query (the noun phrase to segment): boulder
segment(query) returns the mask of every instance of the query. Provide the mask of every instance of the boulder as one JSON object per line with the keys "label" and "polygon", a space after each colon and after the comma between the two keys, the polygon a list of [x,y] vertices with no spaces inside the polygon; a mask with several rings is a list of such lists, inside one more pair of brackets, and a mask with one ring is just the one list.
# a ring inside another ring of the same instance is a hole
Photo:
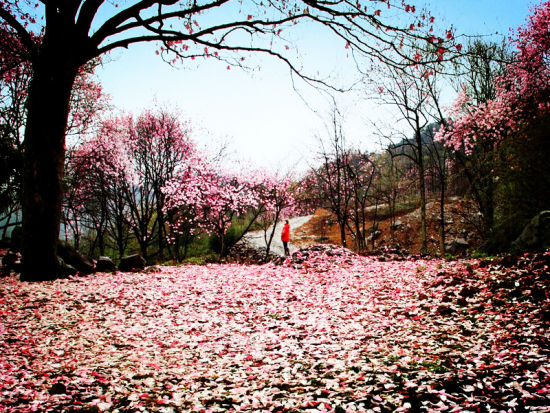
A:
{"label": "boulder", "polygon": [[149,266],[145,268],[143,272],[147,274],[156,273],[158,273],[162,271],[162,267],[157,265],[152,265],[154,266]]}
{"label": "boulder", "polygon": [[90,274],[95,271],[95,267],[94,262],[91,258],[79,253],[76,249],[66,242],[60,241],[57,249],[58,255],[64,262],[66,264],[76,269],[79,273],[86,274]]}
{"label": "boulder", "polygon": [[97,272],[115,272],[116,270],[116,266],[112,260],[109,257],[105,256],[100,256],[96,263],[96,267],[95,268]]}
{"label": "boulder", "polygon": [[390,225],[391,230],[395,230],[394,231],[399,229],[403,226],[403,222],[401,220],[397,220]]}
{"label": "boulder", "polygon": [[129,255],[131,256],[122,257],[118,267],[119,271],[126,272],[136,272],[144,270],[146,263],[145,259],[139,254]]}
{"label": "boulder", "polygon": [[445,248],[446,252],[451,253],[449,254],[456,255],[462,253],[464,253],[470,246],[470,244],[463,238],[457,238],[449,241],[445,243]]}
{"label": "boulder", "polygon": [[542,211],[529,222],[520,235],[514,242],[513,247],[523,250],[541,250],[550,247],[550,210]]}
{"label": "boulder", "polygon": [[12,270],[16,272],[20,272],[20,259],[19,254],[12,250],[8,250],[2,258],[2,275],[9,275]]}
{"label": "boulder", "polygon": [[62,258],[58,257],[58,260],[60,272],[62,277],[67,277],[76,275],[78,272],[74,267],[66,263],[65,262]]}
{"label": "boulder", "polygon": [[380,230],[376,230],[370,234],[367,238],[367,241],[372,241],[373,239],[375,240],[380,237],[380,236],[382,233]]}
{"label": "boulder", "polygon": [[245,240],[241,240],[240,242],[232,246],[228,253],[228,258],[238,263],[247,264],[263,264],[269,261],[275,261],[280,265],[287,257],[282,257],[270,251],[269,256],[266,258],[266,248],[258,248],[251,244]]}
{"label": "boulder", "polygon": [[59,395],[67,393],[67,389],[65,384],[61,382],[57,382],[53,384],[50,389],[49,392],[51,395]]}

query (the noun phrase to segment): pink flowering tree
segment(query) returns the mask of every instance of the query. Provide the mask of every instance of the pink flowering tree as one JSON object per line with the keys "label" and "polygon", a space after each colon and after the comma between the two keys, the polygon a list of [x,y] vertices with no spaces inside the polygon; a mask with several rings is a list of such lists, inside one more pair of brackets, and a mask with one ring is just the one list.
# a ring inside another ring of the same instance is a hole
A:
{"label": "pink flowering tree", "polygon": [[452,108],[451,114],[452,124],[440,133],[440,139],[457,150],[464,150],[470,154],[475,145],[482,141],[491,141],[495,147],[502,143],[506,138],[534,120],[545,118],[550,112],[550,67],[548,63],[550,54],[550,34],[547,29],[550,19],[550,2],[546,1],[534,9],[526,25],[518,29],[514,43],[517,49],[507,67],[504,74],[496,79],[496,98],[475,104],[474,99],[464,87],[460,93]]}
{"label": "pink flowering tree", "polygon": [[90,255],[97,248],[100,255],[104,255],[106,247],[110,247],[118,252],[119,257],[123,255],[127,247],[130,236],[131,224],[131,213],[126,194],[126,189],[132,178],[130,174],[132,166],[124,140],[120,138],[122,132],[120,123],[115,119],[104,121],[95,136],[69,151],[67,166],[67,188],[65,195],[64,219],[66,231],[72,230],[67,236],[73,238],[78,248],[79,235],[85,231],[90,232],[96,236],[91,240]]}
{"label": "pink flowering tree", "polygon": [[[74,210],[73,216],[79,213],[73,206],[78,205],[88,208],[82,216],[96,235],[92,249],[97,245],[102,255],[105,247],[104,236],[106,229],[110,239],[115,241],[119,256],[123,254],[127,246],[130,232],[137,243],[144,258],[150,258],[149,249],[155,245],[154,255],[159,259],[163,259],[166,242],[168,218],[165,214],[165,196],[162,189],[188,161],[194,154],[195,150],[189,136],[189,126],[179,120],[177,115],[164,109],[145,110],[138,118],[126,115],[104,121],[97,135],[70,152],[70,161],[67,167],[72,184],[66,194],[67,211]],[[68,223],[79,220],[67,219]],[[79,201],[83,196],[85,203]]]}
{"label": "pink flowering tree", "polygon": [[155,111],[149,110],[145,111],[135,119],[127,118],[123,139],[127,142],[128,155],[131,161],[134,178],[126,187],[126,195],[132,214],[132,228],[144,259],[149,257],[148,249],[153,243],[157,244],[155,255],[161,260],[164,256],[164,247],[166,240],[166,218],[164,213],[166,200],[162,189],[170,179],[174,177],[178,169],[186,167],[187,159],[194,155],[195,148],[190,139],[190,129],[189,125],[180,121],[177,114],[160,108]]}
{"label": "pink flowering tree", "polygon": [[[196,200],[198,196],[197,192],[201,190],[201,183],[206,172],[210,166],[197,152],[191,157],[186,159],[186,164],[179,168],[176,174],[172,179],[167,181],[165,186],[161,190],[166,200],[164,213],[168,217],[167,236],[167,242],[173,246],[173,258],[180,261],[187,256],[188,246],[200,232],[199,223],[199,209],[200,205],[195,202],[187,202],[187,198],[182,191],[185,190],[187,194],[193,194],[192,199]],[[180,253],[183,248],[183,255]]]}
{"label": "pink flowering tree", "polygon": [[[254,209],[258,210],[259,202],[256,180],[221,171],[214,165],[204,160],[198,159],[186,167],[173,179],[167,183],[163,190],[167,200],[167,209],[177,219],[172,223],[173,232],[183,234],[185,230],[193,232],[200,230],[217,236],[220,242],[220,255],[224,256],[227,251],[225,236],[234,219]],[[239,240],[250,227],[259,214],[255,212],[242,233],[238,236]]]}
{"label": "pink flowering tree", "polygon": [[481,102],[467,86],[462,89],[450,112],[448,126],[439,133],[439,139],[459,153],[463,153],[465,161],[481,157],[483,172],[477,175],[471,168],[465,171],[471,174],[472,187],[484,216],[487,233],[496,228],[495,216],[505,217],[509,224],[524,222],[529,216],[537,213],[549,200],[546,160],[548,156],[546,132],[549,123],[550,109],[550,67],[549,63],[550,49],[550,35],[548,29],[550,21],[550,2],[545,1],[533,9],[526,25],[518,29],[513,44],[516,49],[501,75],[496,77],[494,97]]}
{"label": "pink flowering tree", "polygon": [[[489,42],[484,42],[477,40],[470,44],[462,61],[461,75],[456,77],[459,81],[459,93],[451,111],[451,119],[459,118],[466,113],[472,114],[476,107],[480,107],[496,99],[497,93],[498,79],[505,75],[507,69],[506,65],[512,58],[506,45]],[[483,218],[483,224],[479,229],[481,234],[487,235],[493,228],[494,222],[496,195],[495,167],[498,162],[499,156],[492,141],[488,139],[479,139],[474,146],[461,148],[450,145],[448,140],[443,142],[451,152],[451,156],[455,161],[457,175],[465,178],[469,186],[468,192],[475,201]],[[442,141],[437,135],[448,132],[454,126],[447,123],[447,127],[440,130],[436,136],[436,140]]]}
{"label": "pink flowering tree", "polygon": [[[18,38],[22,55],[26,56],[31,66],[32,78],[28,94],[28,111],[26,116],[23,209],[23,229],[24,237],[22,278],[26,280],[41,280],[54,278],[58,273],[56,245],[60,227],[65,150],[65,133],[68,122],[70,97],[78,72],[86,63],[111,51],[129,47],[139,43],[154,42],[158,45],[157,53],[172,64],[199,57],[217,59],[227,63],[227,67],[245,65],[248,54],[262,54],[278,59],[287,65],[292,72],[308,82],[323,83],[323,77],[315,75],[317,68],[305,68],[284,39],[290,37],[300,22],[304,21],[324,27],[355,55],[386,61],[395,60],[403,44],[429,41],[434,19],[401,0],[382,0],[347,2],[305,1],[253,1],[244,3],[236,0],[204,1],[162,1],[134,0],[120,4],[101,0],[83,0],[68,2],[37,0],[1,0],[0,5],[0,25],[8,32]],[[437,44],[442,57],[447,48],[444,42]]]}
{"label": "pink flowering tree", "polygon": [[293,195],[292,190],[294,184],[290,177],[280,177],[276,175],[266,174],[262,175],[257,189],[257,193],[259,201],[260,210],[259,221],[264,232],[264,238],[266,246],[266,258],[267,260],[278,223],[283,219],[292,216],[296,208],[296,203]]}

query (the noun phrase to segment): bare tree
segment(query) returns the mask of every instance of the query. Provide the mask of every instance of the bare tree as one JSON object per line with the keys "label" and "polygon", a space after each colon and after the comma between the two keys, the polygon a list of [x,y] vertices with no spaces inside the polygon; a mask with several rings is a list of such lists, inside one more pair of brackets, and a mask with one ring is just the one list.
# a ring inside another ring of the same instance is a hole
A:
{"label": "bare tree", "polygon": [[398,110],[403,120],[413,135],[413,139],[405,138],[391,145],[391,152],[393,156],[405,156],[415,163],[418,171],[418,186],[420,202],[421,236],[421,251],[427,254],[426,209],[425,160],[424,145],[422,138],[422,130],[430,123],[431,115],[428,110],[429,106],[429,96],[426,92],[426,84],[428,76],[415,68],[400,70],[389,67],[387,71],[387,82],[383,88],[382,98],[385,103],[395,106]]}
{"label": "bare tree", "polygon": [[319,155],[321,160],[321,166],[313,170],[320,194],[320,199],[325,201],[329,210],[335,215],[340,231],[341,242],[344,247],[347,247],[346,234],[346,230],[349,226],[350,212],[350,207],[353,196],[352,179],[349,166],[349,150],[346,146],[343,128],[343,117],[335,103],[332,108],[329,133],[331,134],[328,148],[326,148],[324,142],[320,138],[320,142],[322,149]]}

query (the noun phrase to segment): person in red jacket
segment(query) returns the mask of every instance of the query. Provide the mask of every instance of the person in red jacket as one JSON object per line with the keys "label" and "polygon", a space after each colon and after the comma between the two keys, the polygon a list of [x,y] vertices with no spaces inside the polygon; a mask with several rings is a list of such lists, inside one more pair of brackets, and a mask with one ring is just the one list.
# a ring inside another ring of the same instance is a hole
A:
{"label": "person in red jacket", "polygon": [[281,234],[281,240],[283,244],[285,253],[285,256],[291,255],[290,254],[288,246],[288,243],[290,239],[290,229],[289,222],[290,221],[286,220]]}

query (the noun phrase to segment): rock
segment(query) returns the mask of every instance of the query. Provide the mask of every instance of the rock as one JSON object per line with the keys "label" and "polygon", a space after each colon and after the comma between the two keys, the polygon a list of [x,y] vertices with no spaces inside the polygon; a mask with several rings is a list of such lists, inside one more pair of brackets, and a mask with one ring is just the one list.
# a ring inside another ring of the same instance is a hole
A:
{"label": "rock", "polygon": [[256,248],[247,241],[243,239],[241,242],[231,247],[228,253],[228,258],[238,263],[247,264],[262,264],[268,261],[272,261],[278,264],[282,264],[286,257],[281,257],[270,252],[269,256],[266,260],[266,248]]}
{"label": "rock", "polygon": [[457,255],[465,252],[470,246],[470,244],[463,238],[457,238],[449,241],[445,243],[445,251],[453,255]]}
{"label": "rock", "polygon": [[57,248],[58,256],[67,264],[75,268],[79,273],[86,274],[92,274],[95,270],[95,264],[91,258],[79,253],[76,249],[66,242],[60,241]]}
{"label": "rock", "polygon": [[113,261],[109,257],[105,256],[100,256],[96,264],[96,271],[99,272],[115,272],[116,270],[116,266]]}
{"label": "rock", "polygon": [[2,275],[9,275],[12,270],[16,272],[20,272],[20,258],[19,254],[12,250],[8,250],[2,258]]}
{"label": "rock", "polygon": [[357,257],[357,254],[343,247],[330,244],[318,244],[302,248],[294,252],[291,256],[289,260],[284,260],[281,264],[286,264],[298,269],[305,269],[320,272],[325,271],[334,266],[339,266],[350,263],[353,258]]}
{"label": "rock", "polygon": [[390,225],[391,230],[395,230],[394,231],[399,229],[403,226],[403,222],[401,220],[397,220]]}
{"label": "rock", "polygon": [[379,230],[376,230],[370,234],[367,238],[367,241],[372,241],[373,239],[375,240],[383,233]]}
{"label": "rock", "polygon": [[66,263],[65,262],[62,258],[58,257],[59,266],[62,277],[67,277],[76,275],[78,272],[74,267]]}
{"label": "rock", "polygon": [[145,260],[142,256],[138,254],[134,254],[129,256],[123,257],[121,259],[118,267],[119,271],[126,272],[138,272],[144,270],[146,264]]}
{"label": "rock", "polygon": [[541,250],[550,247],[550,210],[542,211],[529,222],[520,235],[513,243],[513,247],[523,250]]}
{"label": "rock", "polygon": [[53,384],[49,392],[52,395],[66,394],[67,390],[66,386],[64,383],[60,382],[57,382]]}
{"label": "rock", "polygon": [[380,261],[402,261],[406,259],[409,255],[409,251],[402,249],[397,245],[392,247],[382,247],[368,253],[368,255],[374,256]]}
{"label": "rock", "polygon": [[519,259],[519,257],[514,255],[507,255],[495,261],[497,262],[495,263],[502,266],[506,268],[511,268],[518,265]]}
{"label": "rock", "polygon": [[16,252],[21,252],[22,248],[23,233],[22,228],[23,227],[17,226],[12,230],[11,234],[10,249]]}
{"label": "rock", "polygon": [[148,274],[153,273],[157,273],[162,271],[162,267],[157,265],[152,265],[154,266],[149,266],[145,268],[143,272]]}

